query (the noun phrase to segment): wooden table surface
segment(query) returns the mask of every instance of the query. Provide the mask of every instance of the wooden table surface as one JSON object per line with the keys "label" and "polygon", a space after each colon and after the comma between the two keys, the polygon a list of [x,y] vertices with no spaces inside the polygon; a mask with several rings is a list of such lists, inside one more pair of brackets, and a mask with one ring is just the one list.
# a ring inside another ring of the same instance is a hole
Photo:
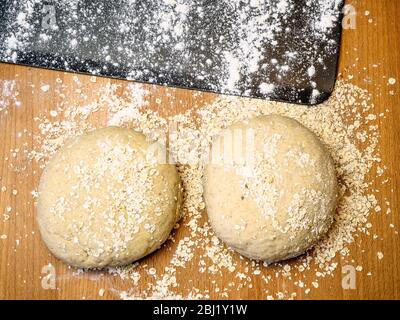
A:
{"label": "wooden table surface", "polygon": [[[298,292],[297,299],[367,299],[400,298],[400,249],[399,236],[387,230],[389,223],[400,225],[400,164],[400,0],[353,0],[347,2],[355,7],[357,14],[356,30],[344,30],[339,71],[344,78],[371,92],[379,113],[390,109],[389,116],[381,120],[380,127],[381,141],[380,150],[390,181],[385,186],[380,186],[379,200],[389,199],[392,211],[392,215],[374,215],[370,218],[373,225],[371,232],[383,236],[382,241],[373,241],[371,237],[361,236],[351,247],[354,265],[366,265],[373,275],[369,277],[365,272],[357,273],[357,286],[355,290],[344,290],[341,285],[341,268],[337,268],[335,276],[319,281],[319,288],[306,295],[293,284],[295,279],[278,279],[268,284],[270,292],[285,290],[289,292]],[[31,148],[34,142],[30,136],[18,140],[17,133],[26,129],[30,132],[38,132],[32,118],[61,101],[59,96],[48,94],[32,94],[32,84],[38,89],[43,84],[55,85],[57,77],[70,87],[69,97],[75,98],[73,74],[6,64],[0,64],[0,79],[14,79],[18,80],[20,108],[10,108],[6,115],[0,111],[0,186],[7,186],[8,190],[0,193],[0,214],[5,213],[8,207],[13,208],[8,221],[0,220],[0,235],[7,235],[7,239],[0,239],[0,299],[114,299],[119,297],[107,289],[103,297],[98,294],[100,288],[129,288],[131,284],[111,275],[96,278],[96,273],[86,273],[80,276],[72,276],[72,270],[52,256],[41,241],[35,219],[35,210],[30,192],[36,188],[41,172],[40,167],[33,165],[29,172],[14,170],[9,166],[24,167],[24,158],[11,159],[10,149],[20,148],[24,142]],[[193,90],[173,90],[173,99],[184,101],[173,108],[160,109],[155,102],[159,97],[162,105],[167,103],[166,88],[150,85],[145,86],[150,92],[150,108],[171,114],[183,111],[181,105],[190,106],[214,99],[216,95],[208,94],[197,95]],[[207,275],[197,276],[198,265],[195,259],[182,273],[178,279],[184,285],[188,279],[192,280],[191,285],[201,287],[208,281]],[[256,283],[254,287],[232,292],[229,297],[236,299],[265,299],[265,285]],[[42,267],[50,263],[55,267],[57,274],[57,290],[45,290],[41,285]],[[95,83],[91,83],[88,76],[78,75],[79,81],[93,93],[106,83],[117,83],[125,87],[128,82],[101,78]],[[168,258],[166,253],[161,250],[145,259],[142,263],[163,264]],[[398,79],[393,88],[394,94],[388,94],[388,77]],[[222,287],[230,281],[231,274],[222,275],[218,281]],[[146,286],[146,274],[139,284],[139,289]],[[377,250],[385,253],[381,261],[376,256]],[[375,186],[379,182],[373,177],[369,177]],[[182,237],[185,231],[178,231],[177,237]],[[16,196],[10,190],[19,190]]]}

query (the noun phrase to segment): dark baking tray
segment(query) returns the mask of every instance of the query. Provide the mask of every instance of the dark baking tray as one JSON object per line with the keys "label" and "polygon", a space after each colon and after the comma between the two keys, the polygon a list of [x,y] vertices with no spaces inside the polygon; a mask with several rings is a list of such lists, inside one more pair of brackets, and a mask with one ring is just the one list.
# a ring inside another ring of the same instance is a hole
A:
{"label": "dark baking tray", "polygon": [[[178,38],[168,30],[164,32],[165,24],[160,20],[160,6],[166,5],[164,0],[85,1],[81,0],[49,1],[33,0],[0,0],[0,61],[6,62],[117,78],[228,94],[306,104],[319,104],[330,96],[335,84],[340,44],[343,1],[325,0],[336,3],[334,26],[321,35],[309,30],[310,24],[322,0],[312,0],[308,6],[302,1],[287,0],[293,4],[289,12],[285,12],[285,21],[280,22],[281,29],[289,32],[275,32],[275,44],[266,41],[262,42],[262,55],[254,72],[243,72],[233,86],[226,86],[227,60],[222,58],[224,52],[232,52],[239,47],[244,35],[238,32],[238,20],[246,30],[246,17],[238,17],[238,12],[248,12],[249,18],[268,12],[274,13],[274,5],[279,6],[279,0],[270,0],[255,11],[244,1],[233,1],[237,5],[229,5],[227,1],[199,0],[176,0],[171,6],[190,4],[183,21],[181,17],[172,17],[171,21],[184,27]],[[276,68],[271,61],[277,61],[281,67],[286,64],[291,67],[283,73]],[[260,83],[266,83],[275,90],[260,90]],[[272,15],[268,23],[273,24],[279,17]],[[310,77],[308,70],[313,65],[316,73]],[[175,47],[183,39],[184,49]],[[287,53],[296,53],[295,58]],[[164,15],[169,14],[165,8]],[[126,30],[120,30],[124,25]]]}

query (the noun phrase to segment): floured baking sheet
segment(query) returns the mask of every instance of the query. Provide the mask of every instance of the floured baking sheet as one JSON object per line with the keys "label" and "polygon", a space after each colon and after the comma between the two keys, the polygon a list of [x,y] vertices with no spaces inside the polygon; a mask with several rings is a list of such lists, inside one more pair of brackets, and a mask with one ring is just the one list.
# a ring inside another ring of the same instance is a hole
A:
{"label": "floured baking sheet", "polygon": [[0,61],[86,73],[229,94],[311,104],[321,103],[330,95],[334,87],[339,49],[343,0],[310,0],[306,1],[286,0],[162,0],[88,1],[76,0],[54,1],[31,0],[23,1],[0,0]]}

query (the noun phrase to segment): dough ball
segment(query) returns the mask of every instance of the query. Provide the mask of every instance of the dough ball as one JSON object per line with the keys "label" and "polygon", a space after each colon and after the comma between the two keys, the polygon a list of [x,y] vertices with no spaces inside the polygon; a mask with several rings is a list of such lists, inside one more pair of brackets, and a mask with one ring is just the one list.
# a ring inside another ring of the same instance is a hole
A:
{"label": "dough ball", "polygon": [[258,117],[248,121],[236,124],[226,129],[213,141],[212,160],[205,168],[204,186],[206,206],[210,222],[217,236],[235,250],[245,256],[270,263],[295,257],[302,254],[316,244],[321,237],[326,234],[332,223],[337,200],[337,181],[333,162],[326,149],[314,134],[298,122],[286,117],[271,115]]}
{"label": "dough ball", "polygon": [[181,201],[181,184],[176,167],[168,164],[157,164],[156,151],[160,147],[157,143],[147,140],[145,136],[130,129],[108,127],[77,138],[60,149],[50,161],[44,171],[40,180],[37,218],[42,238],[54,255],[71,265],[88,268],[125,265],[146,256],[160,247],[168,237],[178,218]]}

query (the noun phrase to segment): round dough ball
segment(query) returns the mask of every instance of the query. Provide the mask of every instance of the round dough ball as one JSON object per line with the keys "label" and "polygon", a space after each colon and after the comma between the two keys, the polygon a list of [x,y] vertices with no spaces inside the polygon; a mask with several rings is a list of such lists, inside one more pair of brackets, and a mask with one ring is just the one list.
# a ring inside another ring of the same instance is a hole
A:
{"label": "round dough ball", "polygon": [[180,179],[176,167],[168,164],[157,164],[156,153],[160,145],[152,141],[147,140],[145,136],[130,129],[108,127],[77,138],[60,149],[50,161],[44,171],[40,180],[37,218],[42,238],[52,253],[59,258],[74,266],[88,268],[126,265],[151,253],[161,246],[166,240],[179,217],[180,205],[182,200]]}
{"label": "round dough ball", "polygon": [[315,244],[328,230],[332,224],[337,198],[337,181],[333,162],[326,149],[313,133],[295,120],[281,116],[271,115],[258,117],[248,121],[236,124],[226,129],[213,141],[212,160],[205,168],[204,187],[206,206],[210,222],[217,236],[235,250],[247,257],[272,263],[301,255]]}

